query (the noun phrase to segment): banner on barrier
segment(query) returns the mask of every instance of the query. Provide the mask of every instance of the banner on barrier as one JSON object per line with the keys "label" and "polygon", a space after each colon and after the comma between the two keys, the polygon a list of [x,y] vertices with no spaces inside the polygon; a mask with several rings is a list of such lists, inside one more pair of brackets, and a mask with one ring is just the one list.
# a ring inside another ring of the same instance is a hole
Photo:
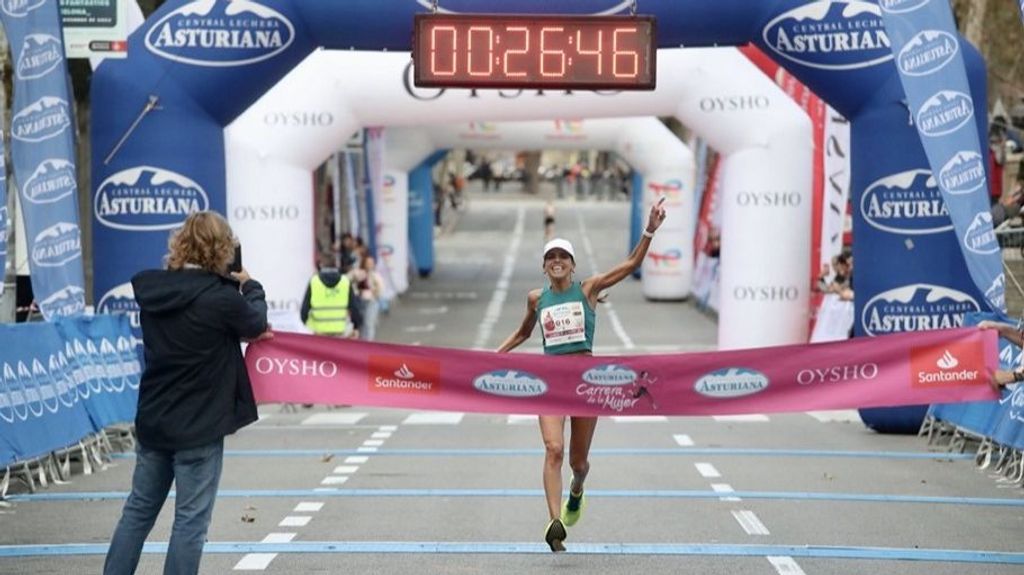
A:
{"label": "banner on barrier", "polygon": [[132,422],[135,416],[141,369],[133,346],[127,316],[120,315],[76,318],[44,323],[0,324],[0,466],[31,459],[74,444],[87,435],[115,423]]}
{"label": "banner on barrier", "polygon": [[246,361],[257,401],[372,405],[431,410],[572,415],[699,415],[779,412],[987,400],[997,397],[989,383],[997,364],[996,333],[974,329],[957,329],[901,334],[843,342],[706,353],[618,357],[568,356],[538,356],[383,344],[286,333],[248,347]]}
{"label": "banner on barrier", "polygon": [[[952,423],[961,428],[992,439],[998,444],[1024,450],[1024,385],[1016,384],[1008,386],[997,401],[991,401],[934,405],[931,412],[935,418]],[[1011,370],[1020,367],[1022,360],[1022,349],[1004,338],[998,339],[999,360],[1000,369]],[[975,325],[983,320],[1004,321],[1002,317],[994,313],[975,313],[965,316],[965,325]]]}

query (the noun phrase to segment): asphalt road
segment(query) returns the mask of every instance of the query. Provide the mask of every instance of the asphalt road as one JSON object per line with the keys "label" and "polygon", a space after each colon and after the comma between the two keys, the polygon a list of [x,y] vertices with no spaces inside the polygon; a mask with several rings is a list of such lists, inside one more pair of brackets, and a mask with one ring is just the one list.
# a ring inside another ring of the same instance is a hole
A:
{"label": "asphalt road", "polygon": [[[535,417],[417,412],[361,408],[284,410],[267,404],[260,422],[227,439],[228,453],[202,572],[224,573],[247,569],[276,573],[520,573],[939,574],[1019,574],[1024,572],[1024,492],[977,471],[969,457],[953,456],[917,437],[878,435],[866,429],[852,412],[774,414],[733,418],[602,418],[594,444],[586,514],[569,532],[568,553],[553,555],[542,542],[546,513],[540,485],[542,450]],[[527,290],[541,285],[542,202],[507,192],[475,196],[451,232],[437,239],[437,267],[430,278],[417,279],[377,330],[381,340],[446,347],[494,349],[521,321]],[[105,470],[88,476],[77,473],[70,484],[53,486],[0,509],[0,573],[97,573],[129,485],[133,459],[126,453]],[[633,354],[714,350],[716,324],[688,303],[650,303],[641,298],[638,282],[629,279],[612,291],[610,303],[598,309],[597,353]],[[559,203],[557,230],[576,241],[581,274],[613,266],[627,253],[627,206],[622,202]],[[160,573],[172,512],[168,504],[152,534],[139,573]],[[539,352],[539,335],[520,351]]]}

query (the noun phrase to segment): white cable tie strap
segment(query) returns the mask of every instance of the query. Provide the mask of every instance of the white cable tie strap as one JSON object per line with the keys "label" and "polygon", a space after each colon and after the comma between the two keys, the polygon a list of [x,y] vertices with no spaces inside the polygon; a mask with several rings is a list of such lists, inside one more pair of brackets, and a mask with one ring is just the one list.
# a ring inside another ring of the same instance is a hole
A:
{"label": "white cable tie strap", "polygon": [[70,450],[66,450],[64,454],[64,458],[60,465],[60,471],[62,476],[66,479],[70,479]]}
{"label": "white cable tie strap", "polygon": [[46,473],[45,459],[37,461],[37,471],[38,475],[39,483],[42,488],[48,488],[48,483]]}
{"label": "white cable tie strap", "polygon": [[79,448],[81,453],[81,457],[83,465],[83,473],[86,475],[91,475],[93,472],[86,445],[81,441],[79,441]]}
{"label": "white cable tie strap", "polygon": [[30,493],[36,492],[35,481],[32,475],[30,467],[28,462],[24,462],[22,465],[22,470],[25,480],[29,487]]}

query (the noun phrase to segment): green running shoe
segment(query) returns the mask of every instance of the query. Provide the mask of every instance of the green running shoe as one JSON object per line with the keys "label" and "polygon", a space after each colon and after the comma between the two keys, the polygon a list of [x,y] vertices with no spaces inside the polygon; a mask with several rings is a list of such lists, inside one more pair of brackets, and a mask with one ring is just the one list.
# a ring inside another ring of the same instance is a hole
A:
{"label": "green running shoe", "polygon": [[566,526],[572,526],[576,524],[581,516],[586,506],[586,498],[583,492],[577,493],[572,493],[571,490],[569,496],[563,504],[561,512],[561,521]]}
{"label": "green running shoe", "polygon": [[562,552],[566,550],[563,542],[567,538],[567,533],[563,524],[559,519],[552,519],[549,523],[545,531],[545,540],[553,552]]}

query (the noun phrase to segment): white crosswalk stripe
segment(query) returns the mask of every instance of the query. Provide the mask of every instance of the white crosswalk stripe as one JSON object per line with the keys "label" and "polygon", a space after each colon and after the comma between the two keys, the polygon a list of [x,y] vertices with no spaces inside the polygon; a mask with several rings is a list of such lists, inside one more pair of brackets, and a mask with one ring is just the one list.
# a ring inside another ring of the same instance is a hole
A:
{"label": "white crosswalk stripe", "polygon": [[301,424],[310,426],[321,425],[354,425],[367,416],[367,413],[357,412],[330,412],[328,413],[320,413],[312,415],[302,420]]}
{"label": "white crosswalk stripe", "polygon": [[408,425],[454,425],[460,423],[464,417],[464,413],[440,412],[417,412],[411,414],[404,419],[402,423]]}
{"label": "white crosswalk stripe", "polygon": [[722,422],[739,422],[743,423],[748,422],[766,422],[770,421],[769,416],[762,414],[743,414],[739,415],[727,415],[711,416],[715,421]]}

